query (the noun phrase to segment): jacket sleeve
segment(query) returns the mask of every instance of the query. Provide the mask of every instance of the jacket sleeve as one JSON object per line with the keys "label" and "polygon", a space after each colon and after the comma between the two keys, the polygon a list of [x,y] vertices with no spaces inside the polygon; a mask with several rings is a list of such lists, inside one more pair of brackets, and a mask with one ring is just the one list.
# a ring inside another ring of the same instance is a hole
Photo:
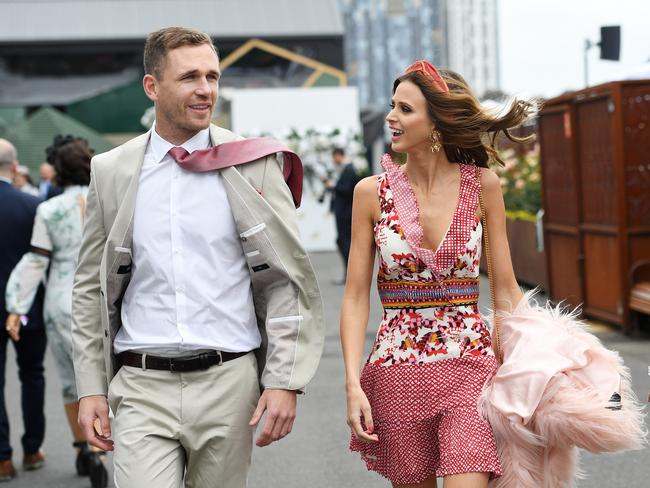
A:
{"label": "jacket sleeve", "polygon": [[87,198],[83,234],[74,281],[72,296],[72,331],[74,366],[79,398],[92,395],[106,395],[108,390],[106,375],[106,368],[103,352],[103,335],[101,316],[102,311],[101,302],[103,292],[100,285],[100,267],[105,246],[106,238],[101,201],[98,189],[99,185],[95,161],[91,165],[91,178]]}
{"label": "jacket sleeve", "polygon": [[266,158],[262,194],[267,203],[272,207],[278,217],[267,233],[270,249],[267,255],[277,259],[276,266],[280,267],[274,278],[263,285],[261,303],[263,307],[262,315],[267,341],[265,365],[261,375],[261,383],[264,388],[277,389],[302,390],[314,375],[320,360],[324,337],[324,328],[321,297],[314,272],[299,236],[296,210],[291,193],[284,181],[281,166],[274,157]]}

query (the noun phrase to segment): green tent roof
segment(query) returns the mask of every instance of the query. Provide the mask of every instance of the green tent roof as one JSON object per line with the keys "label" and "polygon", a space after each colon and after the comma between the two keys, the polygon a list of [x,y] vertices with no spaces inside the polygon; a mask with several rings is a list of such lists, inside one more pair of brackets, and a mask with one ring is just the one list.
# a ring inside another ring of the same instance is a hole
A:
{"label": "green tent roof", "polygon": [[40,109],[24,120],[8,130],[3,137],[15,145],[20,163],[28,166],[33,174],[38,174],[38,168],[45,159],[45,149],[52,144],[54,136],[58,134],[66,135],[68,134],[88,140],[90,147],[94,149],[96,154],[111,150],[114,146],[98,133],[74,119],[53,108],[46,107]]}

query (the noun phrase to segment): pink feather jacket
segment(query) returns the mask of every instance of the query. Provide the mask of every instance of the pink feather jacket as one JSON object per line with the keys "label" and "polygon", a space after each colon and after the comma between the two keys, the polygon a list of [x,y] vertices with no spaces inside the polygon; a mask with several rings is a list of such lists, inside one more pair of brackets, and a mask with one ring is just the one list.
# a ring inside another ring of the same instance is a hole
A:
{"label": "pink feather jacket", "polygon": [[[629,372],[616,352],[607,350],[595,336],[585,331],[575,311],[568,312],[550,306],[542,307],[534,301],[534,292],[528,292],[512,313],[498,315],[504,362],[483,392],[478,406],[494,430],[504,475],[490,484],[495,488],[569,488],[580,474],[577,464],[577,448],[599,453],[643,448],[646,435],[643,408],[632,391]],[[620,394],[622,408],[609,402],[614,392]]]}

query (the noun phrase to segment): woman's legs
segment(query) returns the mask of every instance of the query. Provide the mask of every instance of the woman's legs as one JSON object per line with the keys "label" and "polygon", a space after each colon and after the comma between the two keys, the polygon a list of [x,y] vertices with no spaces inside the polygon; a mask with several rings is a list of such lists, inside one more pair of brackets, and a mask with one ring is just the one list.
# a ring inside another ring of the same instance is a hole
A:
{"label": "woman's legs", "polygon": [[83,432],[78,423],[79,401],[72,402],[63,404],[65,409],[67,419],[73,436],[74,442],[80,442],[85,441],[85,437]]}
{"label": "woman's legs", "polygon": [[[454,475],[449,475],[444,478],[443,488],[487,488],[489,479],[490,473],[476,472],[474,473],[465,473]],[[437,488],[436,478],[434,477],[426,480],[420,483],[413,484],[399,485],[393,484],[393,488]]]}
{"label": "woman's legs", "polygon": [[437,486],[436,478],[435,476],[433,477],[428,479],[422,482],[414,484],[410,484],[398,485],[393,484],[393,488],[436,488]]}
{"label": "woman's legs", "polygon": [[444,478],[443,488],[487,488],[490,475],[491,473],[475,472],[473,473],[465,473],[454,475],[449,475]]}

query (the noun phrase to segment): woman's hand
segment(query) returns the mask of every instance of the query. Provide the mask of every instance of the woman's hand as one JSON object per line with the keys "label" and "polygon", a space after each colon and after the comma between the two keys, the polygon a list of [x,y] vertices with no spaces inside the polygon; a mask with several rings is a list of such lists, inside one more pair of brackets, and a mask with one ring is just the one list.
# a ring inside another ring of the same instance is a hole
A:
{"label": "woman's hand", "polygon": [[[370,405],[366,396],[359,385],[352,387],[348,387],[347,392],[347,422],[356,438],[363,442],[369,443],[378,441],[378,436],[373,433],[374,429]],[[363,431],[362,420],[367,430]]]}
{"label": "woman's hand", "polygon": [[22,325],[19,315],[14,313],[10,313],[6,320],[6,330],[11,339],[17,342],[20,340],[20,330]]}

